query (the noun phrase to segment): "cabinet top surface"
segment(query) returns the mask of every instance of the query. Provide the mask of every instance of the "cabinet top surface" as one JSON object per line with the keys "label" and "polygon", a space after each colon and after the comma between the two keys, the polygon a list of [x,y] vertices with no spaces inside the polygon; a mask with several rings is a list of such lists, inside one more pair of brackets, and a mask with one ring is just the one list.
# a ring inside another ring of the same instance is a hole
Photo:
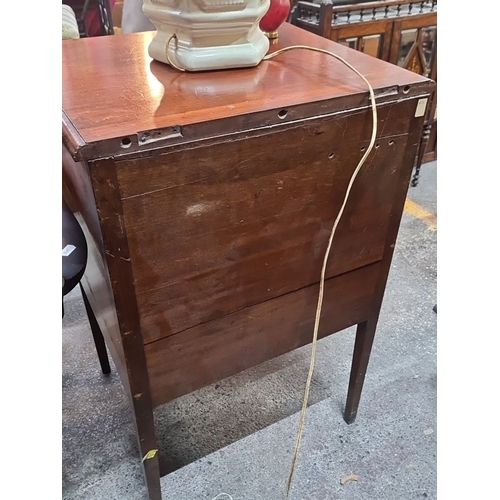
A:
{"label": "cabinet top surface", "polygon": [[[157,129],[193,124],[326,100],[341,98],[356,94],[368,95],[366,85],[355,73],[339,61],[325,54],[304,50],[288,51],[268,61],[262,61],[257,67],[195,73],[181,72],[154,60],[148,54],[148,46],[155,32],[98,37],[62,41],[62,79],[63,139],[68,143],[78,146]],[[332,51],[345,59],[367,78],[375,90],[382,91],[390,87],[423,84],[430,81],[416,74],[315,35],[286,23],[280,29],[278,42],[271,44],[270,51],[293,45],[308,45]]]}

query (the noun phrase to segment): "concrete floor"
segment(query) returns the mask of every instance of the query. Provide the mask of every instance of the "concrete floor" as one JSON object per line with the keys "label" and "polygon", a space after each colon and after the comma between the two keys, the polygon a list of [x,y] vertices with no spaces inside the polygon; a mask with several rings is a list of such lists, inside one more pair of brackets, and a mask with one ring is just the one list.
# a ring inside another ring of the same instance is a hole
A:
{"label": "concrete floor", "polygon": [[[437,259],[437,234],[424,218],[404,213],[356,423],[347,425],[341,417],[346,395],[354,335],[354,327],[320,341],[302,444],[290,498],[294,500],[404,500],[436,497],[436,342],[437,316],[432,309],[436,303]],[[163,499],[211,500],[224,491],[235,500],[283,500],[294,445],[311,349],[307,346],[157,408],[155,412],[160,449],[168,450],[178,469],[161,479]],[[146,498],[130,409],[114,366],[109,377],[101,374],[81,296],[77,288],[65,300],[66,313],[63,322],[62,496],[64,500],[141,500]],[[436,185],[436,161],[423,165],[419,187],[409,189],[409,198],[432,214],[437,214]],[[355,473],[359,480],[341,485],[340,479]],[[229,500],[229,496],[220,495],[219,500]]]}

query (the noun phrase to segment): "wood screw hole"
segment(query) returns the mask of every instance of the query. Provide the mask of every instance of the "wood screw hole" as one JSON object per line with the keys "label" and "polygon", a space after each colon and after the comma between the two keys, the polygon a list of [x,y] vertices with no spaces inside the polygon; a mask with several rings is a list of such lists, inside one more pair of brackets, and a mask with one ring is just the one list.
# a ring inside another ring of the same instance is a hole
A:
{"label": "wood screw hole", "polygon": [[285,109],[283,109],[279,111],[278,116],[280,119],[284,119],[287,115],[288,111]]}
{"label": "wood screw hole", "polygon": [[409,92],[411,87],[410,85],[406,85],[403,89],[403,93],[405,94],[409,94],[407,93]]}
{"label": "wood screw hole", "polygon": [[121,147],[127,149],[125,148],[129,148],[132,144],[131,138],[125,137],[121,139]]}
{"label": "wood screw hole", "polygon": [[329,159],[333,159],[335,155],[334,153],[330,153],[328,156]]}

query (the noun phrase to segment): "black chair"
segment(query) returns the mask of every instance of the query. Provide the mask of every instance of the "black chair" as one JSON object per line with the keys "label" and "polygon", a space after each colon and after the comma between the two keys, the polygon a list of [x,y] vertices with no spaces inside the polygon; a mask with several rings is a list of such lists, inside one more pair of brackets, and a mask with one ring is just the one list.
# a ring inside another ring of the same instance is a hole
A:
{"label": "black chair", "polygon": [[84,290],[81,280],[85,272],[88,252],[86,239],[81,227],[74,215],[63,200],[62,207],[62,248],[63,252],[62,259],[62,315],[64,318],[64,297],[78,285],[79,285],[93,336],[102,371],[105,374],[109,374],[111,370],[104,340],[102,333]]}

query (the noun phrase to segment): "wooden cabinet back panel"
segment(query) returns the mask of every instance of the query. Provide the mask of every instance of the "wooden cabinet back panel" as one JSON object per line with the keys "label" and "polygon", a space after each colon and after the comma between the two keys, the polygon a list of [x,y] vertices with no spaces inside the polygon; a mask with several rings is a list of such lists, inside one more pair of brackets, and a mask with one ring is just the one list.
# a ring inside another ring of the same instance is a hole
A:
{"label": "wooden cabinet back panel", "polygon": [[[351,175],[368,144],[359,137],[370,137],[370,111],[363,110],[352,114],[313,120],[272,132],[240,137],[202,147],[197,145],[157,157],[118,162],[117,167],[144,342],[148,343],[230,313],[318,282],[325,248],[334,219],[339,210]],[[383,254],[388,217],[397,180],[396,172],[406,148],[407,135],[390,136],[391,130],[408,130],[408,117],[416,103],[410,101],[381,108],[378,146],[356,181],[332,250],[326,277],[335,276],[380,260]]]}
{"label": "wooden cabinet back panel", "polygon": [[[311,342],[319,288],[316,284],[217,319],[149,344],[145,348],[153,401],[155,405],[159,405],[297,348]],[[380,270],[379,262],[325,281],[325,296],[320,323],[319,338],[326,336],[365,320],[370,313],[375,289]]]}

